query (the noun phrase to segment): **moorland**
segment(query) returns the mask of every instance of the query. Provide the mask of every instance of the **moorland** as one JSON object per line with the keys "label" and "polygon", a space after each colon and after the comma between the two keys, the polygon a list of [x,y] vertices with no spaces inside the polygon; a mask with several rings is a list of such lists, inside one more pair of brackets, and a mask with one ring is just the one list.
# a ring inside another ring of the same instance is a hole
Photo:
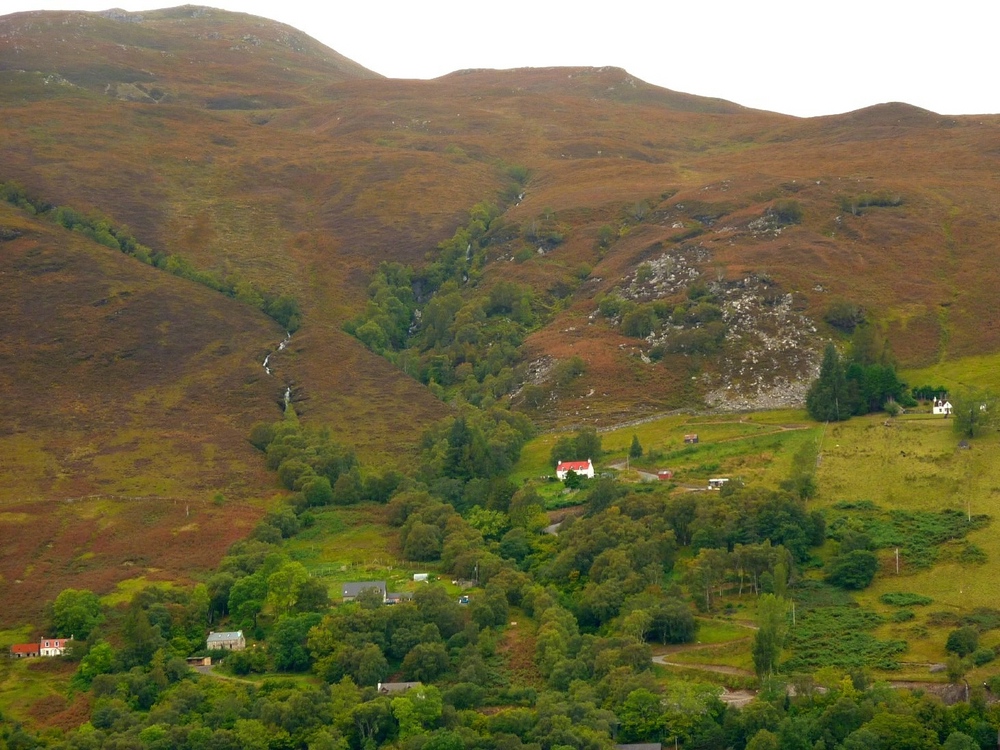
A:
{"label": "moorland", "polygon": [[[993,418],[1000,343],[997,306],[996,115],[942,116],[898,102],[804,120],[651,86],[616,67],[461,71],[430,81],[386,80],[281,23],[187,5],[143,14],[46,11],[0,16],[0,353],[0,390],[9,406],[0,434],[0,626],[4,644],[74,635],[69,655],[0,664],[0,740],[8,747],[610,747],[616,742],[672,742],[685,747],[993,747],[996,740],[1000,611],[996,606],[997,435]],[[343,583],[381,580],[404,601],[340,603]],[[208,630],[242,630],[251,648],[227,655],[204,650]],[[590,458],[599,476],[555,482],[555,461]],[[185,657],[225,657],[205,674],[192,671]],[[400,679],[421,685],[387,696],[376,686]],[[951,418],[930,414],[936,398],[955,401]],[[833,413],[814,407],[834,391]]]}

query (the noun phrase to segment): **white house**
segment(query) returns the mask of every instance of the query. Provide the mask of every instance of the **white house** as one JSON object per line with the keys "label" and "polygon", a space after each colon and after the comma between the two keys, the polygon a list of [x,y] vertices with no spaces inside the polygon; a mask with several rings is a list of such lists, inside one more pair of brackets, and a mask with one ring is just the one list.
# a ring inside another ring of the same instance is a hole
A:
{"label": "white house", "polygon": [[595,474],[591,458],[586,461],[559,461],[556,468],[556,476],[560,481],[564,481],[568,473],[572,471],[577,475],[589,478],[594,478]]}
{"label": "white house", "polygon": [[952,414],[952,404],[946,398],[939,399],[935,398],[932,407],[932,413],[935,415],[942,415],[946,417]]}
{"label": "white house", "polygon": [[64,653],[68,643],[73,638],[47,638],[43,637],[40,641],[39,647],[39,652],[41,656],[59,656]]}
{"label": "white house", "polygon": [[207,638],[206,644],[208,649],[238,651],[244,650],[246,646],[245,638],[241,630],[237,631],[221,632],[210,632]]}

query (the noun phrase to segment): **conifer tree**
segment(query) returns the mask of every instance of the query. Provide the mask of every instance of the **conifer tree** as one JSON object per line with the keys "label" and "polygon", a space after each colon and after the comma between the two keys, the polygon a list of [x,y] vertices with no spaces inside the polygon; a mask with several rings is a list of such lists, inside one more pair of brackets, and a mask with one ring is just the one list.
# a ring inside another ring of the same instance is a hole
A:
{"label": "conifer tree", "polygon": [[846,378],[843,364],[832,342],[826,347],[819,377],[811,386],[807,394],[806,403],[807,410],[812,418],[823,422],[847,420],[854,410],[854,400]]}
{"label": "conifer tree", "polygon": [[633,435],[632,442],[629,451],[630,458],[635,459],[641,458],[643,454],[643,449],[636,435]]}

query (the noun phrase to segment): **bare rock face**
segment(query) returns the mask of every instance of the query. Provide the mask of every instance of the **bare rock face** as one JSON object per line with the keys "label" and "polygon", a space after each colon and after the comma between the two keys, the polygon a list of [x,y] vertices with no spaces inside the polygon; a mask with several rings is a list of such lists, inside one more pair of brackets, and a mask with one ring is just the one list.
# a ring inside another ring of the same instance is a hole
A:
{"label": "bare rock face", "polygon": [[712,387],[706,395],[706,403],[710,406],[728,409],[768,409],[803,406],[809,385],[819,374],[820,357],[816,327],[809,318],[793,310],[793,295],[782,293],[768,281],[757,277],[749,277],[729,284],[720,293],[723,297],[723,319],[728,327],[717,374],[712,380]]}
{"label": "bare rock face", "polygon": [[[768,277],[752,274],[738,280],[727,280],[720,272],[714,280],[708,280],[706,270],[712,259],[710,251],[701,245],[691,245],[672,250],[641,264],[616,295],[639,304],[671,299],[683,299],[696,284],[701,285],[710,301],[712,319],[675,313],[644,337],[649,348],[638,355],[648,364],[656,351],[692,353],[703,356],[707,366],[700,379],[707,406],[727,410],[753,410],[803,406],[809,385],[818,375],[822,344],[813,321],[794,309],[793,294],[787,293]],[[622,324],[622,316],[612,320],[613,326]]]}

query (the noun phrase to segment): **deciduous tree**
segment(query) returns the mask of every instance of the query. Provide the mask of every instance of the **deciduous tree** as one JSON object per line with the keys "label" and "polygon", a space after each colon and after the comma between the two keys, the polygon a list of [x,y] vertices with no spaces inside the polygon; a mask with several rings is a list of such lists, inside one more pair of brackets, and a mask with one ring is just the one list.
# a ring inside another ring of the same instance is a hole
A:
{"label": "deciduous tree", "polygon": [[85,639],[102,619],[99,597],[89,590],[64,589],[57,597],[52,606],[52,622],[56,635],[66,637],[71,636],[78,639]]}
{"label": "deciduous tree", "polygon": [[989,428],[995,427],[1000,420],[998,413],[1000,402],[992,392],[981,389],[970,389],[953,393],[950,399],[953,409],[953,424],[955,431],[963,438],[975,438]]}
{"label": "deciduous tree", "polygon": [[788,629],[788,621],[787,617],[788,607],[786,600],[771,594],[764,594],[757,602],[757,621],[758,629],[755,635],[752,650],[752,655],[755,671],[759,677],[774,673],[777,668],[780,655]]}

